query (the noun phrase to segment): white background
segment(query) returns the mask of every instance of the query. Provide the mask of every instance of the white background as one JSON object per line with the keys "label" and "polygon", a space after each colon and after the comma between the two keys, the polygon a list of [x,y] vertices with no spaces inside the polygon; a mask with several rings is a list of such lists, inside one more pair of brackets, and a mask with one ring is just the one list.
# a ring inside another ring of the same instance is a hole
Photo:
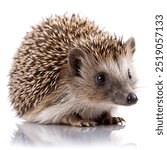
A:
{"label": "white background", "polygon": [[[136,39],[136,52],[134,58],[139,79],[139,87],[137,91],[139,102],[134,106],[125,108],[121,107],[118,113],[126,119],[127,123],[125,128],[121,130],[112,132],[110,136],[111,143],[107,141],[105,147],[109,149],[112,144],[117,147],[131,143],[132,147],[141,149],[148,148],[158,148],[167,146],[164,139],[167,138],[167,109],[167,93],[166,89],[167,81],[164,77],[164,136],[158,136],[155,131],[156,125],[156,117],[157,105],[155,97],[156,97],[156,89],[155,84],[157,75],[155,74],[154,67],[155,61],[154,57],[155,43],[155,14],[164,14],[164,32],[163,30],[164,38],[164,72],[163,76],[167,76],[167,72],[165,69],[167,66],[167,33],[167,11],[165,1],[159,0],[150,1],[142,0],[138,1],[130,0],[116,0],[118,1],[110,0],[65,0],[29,0],[25,1],[21,0],[5,0],[4,2],[0,1],[0,121],[0,141],[1,147],[11,147],[12,139],[15,135],[15,133],[18,129],[17,125],[20,121],[11,110],[8,95],[8,75],[11,65],[13,57],[22,40],[25,35],[25,33],[31,30],[31,26],[38,24],[43,18],[53,15],[62,15],[65,13],[77,13],[82,16],[90,18],[90,20],[95,20],[96,24],[113,34],[115,33],[118,37],[123,35],[125,41],[132,36]],[[100,144],[95,141],[99,138],[95,136],[95,140],[92,146],[99,148]],[[60,143],[59,148],[64,147],[63,143],[64,137],[61,141],[62,145]],[[48,141],[55,136],[53,136],[47,139]],[[89,147],[89,143],[84,144]],[[70,136],[74,136],[71,133]],[[34,129],[28,127],[32,130]],[[46,139],[48,135],[44,138]]]}

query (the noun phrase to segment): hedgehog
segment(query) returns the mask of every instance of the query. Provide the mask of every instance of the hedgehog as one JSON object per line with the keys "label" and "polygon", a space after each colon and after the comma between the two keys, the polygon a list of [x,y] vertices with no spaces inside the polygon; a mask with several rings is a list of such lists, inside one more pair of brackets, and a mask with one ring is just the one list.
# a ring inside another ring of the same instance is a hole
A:
{"label": "hedgehog", "polygon": [[115,107],[120,105],[129,106],[135,104],[138,100],[135,92],[137,80],[133,62],[133,55],[136,49],[135,46],[135,39],[132,37],[125,42],[123,42],[122,38],[118,38],[105,31],[87,18],[81,17],[77,14],[73,14],[71,15],[53,16],[45,19],[40,23],[32,28],[30,32],[27,33],[18,50],[14,58],[10,72],[9,87],[9,93],[10,101],[18,116],[29,122],[45,124],[63,124],[75,126],[93,126],[106,124],[110,125],[117,124],[122,124],[126,121],[121,117],[113,116]]}

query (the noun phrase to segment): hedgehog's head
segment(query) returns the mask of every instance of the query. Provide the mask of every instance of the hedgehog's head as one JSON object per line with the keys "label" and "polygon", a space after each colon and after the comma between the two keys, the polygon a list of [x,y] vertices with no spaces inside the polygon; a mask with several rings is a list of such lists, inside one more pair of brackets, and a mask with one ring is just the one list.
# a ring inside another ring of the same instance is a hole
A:
{"label": "hedgehog's head", "polygon": [[70,77],[69,85],[72,93],[75,93],[77,97],[79,97],[84,100],[85,99],[90,101],[99,102],[108,102],[112,104],[125,105],[131,105],[136,103],[138,99],[135,93],[136,81],[135,71],[133,65],[133,55],[135,51],[135,42],[134,38],[130,38],[127,42],[123,43],[115,38],[109,42],[110,39],[103,41],[98,42],[96,38],[96,43],[92,42],[85,46],[73,49],[69,52],[68,59],[69,70],[71,78]]}

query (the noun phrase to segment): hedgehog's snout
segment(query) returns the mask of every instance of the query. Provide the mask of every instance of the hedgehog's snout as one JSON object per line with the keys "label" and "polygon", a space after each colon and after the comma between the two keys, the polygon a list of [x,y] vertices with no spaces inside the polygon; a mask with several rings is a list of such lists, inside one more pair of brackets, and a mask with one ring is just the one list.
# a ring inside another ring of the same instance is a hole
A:
{"label": "hedgehog's snout", "polygon": [[131,105],[136,103],[138,100],[138,99],[135,93],[131,92],[130,92],[127,97],[127,103]]}

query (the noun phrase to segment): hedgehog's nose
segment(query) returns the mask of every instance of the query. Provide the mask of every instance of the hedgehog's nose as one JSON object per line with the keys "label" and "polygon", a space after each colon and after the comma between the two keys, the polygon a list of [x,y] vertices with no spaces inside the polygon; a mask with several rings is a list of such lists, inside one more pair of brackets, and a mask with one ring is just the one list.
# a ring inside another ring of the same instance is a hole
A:
{"label": "hedgehog's nose", "polygon": [[128,94],[127,99],[127,103],[130,104],[135,104],[136,103],[138,99],[135,93],[132,92]]}

